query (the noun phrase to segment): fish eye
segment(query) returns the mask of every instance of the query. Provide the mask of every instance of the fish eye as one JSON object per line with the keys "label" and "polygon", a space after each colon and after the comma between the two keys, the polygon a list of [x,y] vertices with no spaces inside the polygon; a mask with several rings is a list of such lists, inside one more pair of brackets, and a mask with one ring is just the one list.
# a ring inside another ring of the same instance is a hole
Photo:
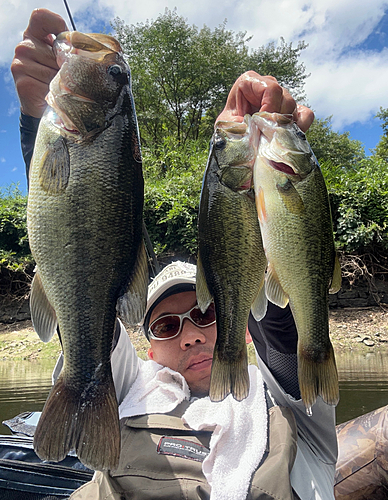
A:
{"label": "fish eye", "polygon": [[300,139],[305,140],[306,140],[306,136],[301,130],[297,130],[296,133],[296,134]]}
{"label": "fish eye", "polygon": [[108,67],[107,71],[112,77],[116,77],[122,74],[122,68],[118,65],[113,65],[109,67]]}
{"label": "fish eye", "polygon": [[226,145],[226,140],[222,138],[217,138],[215,141],[214,145],[217,150],[223,149]]}

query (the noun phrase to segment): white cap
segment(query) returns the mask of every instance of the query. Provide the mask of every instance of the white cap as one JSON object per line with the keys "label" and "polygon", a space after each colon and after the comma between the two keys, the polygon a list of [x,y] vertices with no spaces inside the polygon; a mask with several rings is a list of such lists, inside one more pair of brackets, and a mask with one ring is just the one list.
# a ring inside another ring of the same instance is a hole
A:
{"label": "white cap", "polygon": [[195,290],[196,276],[196,266],[192,264],[179,261],[176,261],[166,266],[154,279],[148,287],[148,294],[146,310],[143,319],[139,325],[144,326],[145,321],[151,309],[163,294],[176,285],[192,285]]}

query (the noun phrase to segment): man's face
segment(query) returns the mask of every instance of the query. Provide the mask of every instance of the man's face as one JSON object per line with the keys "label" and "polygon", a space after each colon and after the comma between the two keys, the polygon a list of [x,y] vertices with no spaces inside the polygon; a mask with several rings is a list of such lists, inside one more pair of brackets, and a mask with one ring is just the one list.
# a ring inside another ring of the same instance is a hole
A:
{"label": "man's face", "polygon": [[[182,374],[190,388],[192,396],[204,396],[209,394],[210,380],[213,352],[217,334],[216,323],[204,328],[198,327],[185,317],[183,321],[181,333],[177,337],[167,340],[160,340],[150,339],[151,346],[148,351],[149,358],[158,363]],[[191,309],[196,303],[196,293],[191,291],[174,294],[168,297],[159,303],[151,313],[150,324],[162,315],[173,313],[181,314]]]}

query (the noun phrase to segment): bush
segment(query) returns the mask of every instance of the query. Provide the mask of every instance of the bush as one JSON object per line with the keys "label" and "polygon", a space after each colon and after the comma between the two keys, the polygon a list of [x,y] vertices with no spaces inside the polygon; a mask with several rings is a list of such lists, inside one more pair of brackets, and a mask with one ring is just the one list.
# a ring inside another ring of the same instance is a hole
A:
{"label": "bush", "polygon": [[17,185],[12,185],[7,188],[0,191],[0,265],[6,267],[11,270],[22,270],[24,267],[32,262],[32,258],[28,242],[26,218],[27,220],[27,196],[23,196]]}
{"label": "bush", "polygon": [[[168,137],[157,147],[143,149],[144,160],[145,194],[144,220],[159,261],[175,253],[184,257],[195,257],[197,250],[197,219],[202,179],[208,156],[208,144],[204,141],[189,141],[184,145],[178,144],[174,138]],[[321,167],[327,183],[332,211],[336,245],[343,252],[361,255],[368,253],[377,256],[388,256],[388,163],[377,156],[361,160],[354,168],[333,165],[330,161],[322,162]],[[17,186],[13,185],[0,193],[0,265],[11,270],[23,270],[33,262],[28,243],[26,224],[26,209],[27,197],[22,195]]]}
{"label": "bush", "polygon": [[340,167],[334,167],[329,163],[321,164],[328,188],[331,204],[335,237],[338,248],[346,252],[359,254],[380,252],[388,254],[388,163],[376,157],[361,160],[355,169],[344,169]]}
{"label": "bush", "polygon": [[179,146],[172,137],[165,139],[160,147],[152,150],[148,149],[144,151],[145,199],[144,220],[156,253],[159,257],[165,253],[175,253],[194,256],[197,251],[197,219],[202,178],[206,165],[208,150],[207,144],[200,141],[189,141],[183,146]]}

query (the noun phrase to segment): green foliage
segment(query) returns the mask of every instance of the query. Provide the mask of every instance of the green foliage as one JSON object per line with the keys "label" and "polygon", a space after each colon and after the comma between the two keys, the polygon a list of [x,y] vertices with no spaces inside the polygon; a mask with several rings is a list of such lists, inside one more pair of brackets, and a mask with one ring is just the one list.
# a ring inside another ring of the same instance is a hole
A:
{"label": "green foliage", "polygon": [[328,188],[332,212],[334,230],[337,247],[347,253],[356,253],[360,255],[366,253],[388,252],[388,163],[382,158],[377,156],[366,158],[363,147],[360,141],[352,140],[348,131],[341,134],[332,130],[331,117],[324,119],[317,119],[306,134],[312,148],[320,163]]}
{"label": "green foliage", "polygon": [[21,270],[26,265],[32,262],[31,254],[29,249],[26,222],[26,217],[27,197],[23,196],[17,185],[10,185],[7,189],[0,191],[0,265],[13,270]]}
{"label": "green foliage", "polygon": [[167,10],[155,20],[130,26],[117,18],[113,25],[118,39],[127,55],[132,74],[132,80],[142,142],[143,146],[151,147],[162,142],[164,137],[172,136],[180,143],[184,143],[189,139],[204,137],[209,140],[215,119],[223,108],[229,91],[235,81],[244,71],[253,70],[271,73],[298,95],[302,94],[304,82],[307,77],[303,64],[297,63],[300,52],[307,46],[301,41],[295,49],[282,40],[278,47],[273,43],[249,53],[246,33],[227,30],[225,22],[212,30],[206,26],[200,29],[193,25],[189,25],[186,19],[178,15],[176,10]]}
{"label": "green foliage", "polygon": [[202,178],[208,156],[207,145],[200,141],[187,141],[184,147],[178,145],[175,139],[170,137],[165,139],[159,148],[152,149],[147,148],[144,152],[145,200],[144,219],[157,255],[171,252],[182,253],[186,255],[195,255],[197,250],[197,218]]}
{"label": "green foliage", "polygon": [[349,132],[339,133],[332,130],[331,117],[324,119],[316,119],[306,134],[309,142],[317,158],[320,163],[327,163],[335,167],[339,167],[347,169],[355,168],[361,160],[365,158],[364,149],[361,142],[350,138]]}
{"label": "green foliage", "polygon": [[378,144],[377,145],[373,153],[378,157],[388,162],[388,108],[384,108],[380,107],[380,111],[376,115],[375,117],[380,119],[383,121],[382,125],[383,133]]}
{"label": "green foliage", "polygon": [[205,111],[211,107],[220,99],[224,102],[229,89],[242,69],[241,63],[247,51],[245,45],[245,34],[226,30],[224,24],[211,31],[206,25],[200,30],[194,25],[190,26],[185,19],[177,14],[176,10],[172,11],[167,10],[155,20],[128,26],[118,18],[114,23],[116,35],[128,57],[132,72],[133,88],[143,144],[149,146],[161,141],[164,136],[173,135],[180,142],[184,142],[189,138],[197,138],[202,117]]}
{"label": "green foliage", "polygon": [[344,169],[340,167],[334,167],[328,162],[320,164],[328,187],[331,204],[335,237],[338,248],[347,252],[354,252],[359,254],[368,253],[388,252],[388,163],[376,157],[372,157],[360,161],[355,169]]}

